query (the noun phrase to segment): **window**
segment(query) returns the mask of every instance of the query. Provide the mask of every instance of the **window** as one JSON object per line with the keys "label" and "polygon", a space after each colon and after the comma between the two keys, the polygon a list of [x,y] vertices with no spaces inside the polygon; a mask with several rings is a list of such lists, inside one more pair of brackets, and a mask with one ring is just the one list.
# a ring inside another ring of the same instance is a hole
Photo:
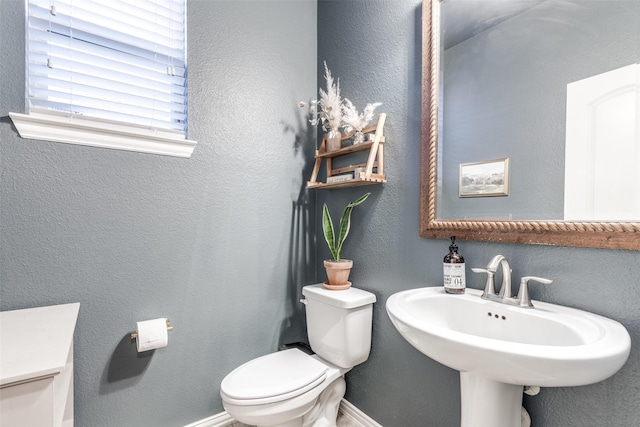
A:
{"label": "window", "polygon": [[190,156],[197,142],[187,140],[186,5],[186,0],[27,0],[26,75],[26,96],[28,114],[10,113],[21,137],[186,157]]}

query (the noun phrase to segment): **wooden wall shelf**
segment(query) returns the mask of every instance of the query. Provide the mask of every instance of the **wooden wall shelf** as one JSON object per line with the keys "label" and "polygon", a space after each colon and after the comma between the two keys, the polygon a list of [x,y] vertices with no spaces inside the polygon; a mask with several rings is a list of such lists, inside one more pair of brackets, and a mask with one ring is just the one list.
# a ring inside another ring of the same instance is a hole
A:
{"label": "wooden wall shelf", "polygon": [[[383,132],[386,114],[382,113],[378,115],[377,123],[362,130],[367,140],[363,143],[349,146],[330,152],[326,152],[326,144],[327,134],[324,135],[320,148],[316,152],[315,156],[316,160],[311,178],[307,183],[307,189],[325,189],[351,187],[386,183],[383,164],[383,151],[385,139]],[[369,149],[368,162],[333,168],[333,159]],[[323,160],[326,164],[326,178],[344,175],[350,179],[336,182],[320,182],[316,180]],[[341,140],[349,139],[353,135],[342,135]],[[360,168],[365,170],[356,172]]]}

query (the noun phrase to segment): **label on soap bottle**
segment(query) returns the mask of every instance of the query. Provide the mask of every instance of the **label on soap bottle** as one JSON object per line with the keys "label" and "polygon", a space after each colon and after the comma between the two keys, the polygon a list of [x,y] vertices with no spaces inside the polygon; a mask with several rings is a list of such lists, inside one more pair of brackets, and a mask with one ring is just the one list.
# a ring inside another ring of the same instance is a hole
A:
{"label": "label on soap bottle", "polygon": [[445,262],[443,265],[443,269],[444,287],[450,289],[466,289],[466,284],[465,263],[449,263]]}

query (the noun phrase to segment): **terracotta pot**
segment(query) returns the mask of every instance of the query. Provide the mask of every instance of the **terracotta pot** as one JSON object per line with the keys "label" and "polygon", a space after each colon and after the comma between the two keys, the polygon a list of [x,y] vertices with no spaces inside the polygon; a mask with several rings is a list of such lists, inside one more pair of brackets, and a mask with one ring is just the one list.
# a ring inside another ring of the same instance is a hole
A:
{"label": "terracotta pot", "polygon": [[351,269],[353,265],[353,260],[342,260],[337,261],[331,260],[324,260],[324,266],[327,273],[328,281],[324,283],[325,288],[336,290],[347,289],[351,286],[351,282],[348,281]]}

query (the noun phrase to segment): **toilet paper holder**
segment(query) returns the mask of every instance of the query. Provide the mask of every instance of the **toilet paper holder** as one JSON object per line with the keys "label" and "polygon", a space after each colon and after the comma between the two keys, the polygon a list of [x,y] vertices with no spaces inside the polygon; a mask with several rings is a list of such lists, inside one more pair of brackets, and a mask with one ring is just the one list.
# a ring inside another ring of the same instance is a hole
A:
{"label": "toilet paper holder", "polygon": [[[171,324],[170,319],[166,318],[165,320],[166,320],[167,329],[168,331],[172,331],[173,330],[173,326]],[[133,340],[137,339],[138,335],[138,333],[137,332],[133,332],[132,334],[131,332],[131,339]]]}

